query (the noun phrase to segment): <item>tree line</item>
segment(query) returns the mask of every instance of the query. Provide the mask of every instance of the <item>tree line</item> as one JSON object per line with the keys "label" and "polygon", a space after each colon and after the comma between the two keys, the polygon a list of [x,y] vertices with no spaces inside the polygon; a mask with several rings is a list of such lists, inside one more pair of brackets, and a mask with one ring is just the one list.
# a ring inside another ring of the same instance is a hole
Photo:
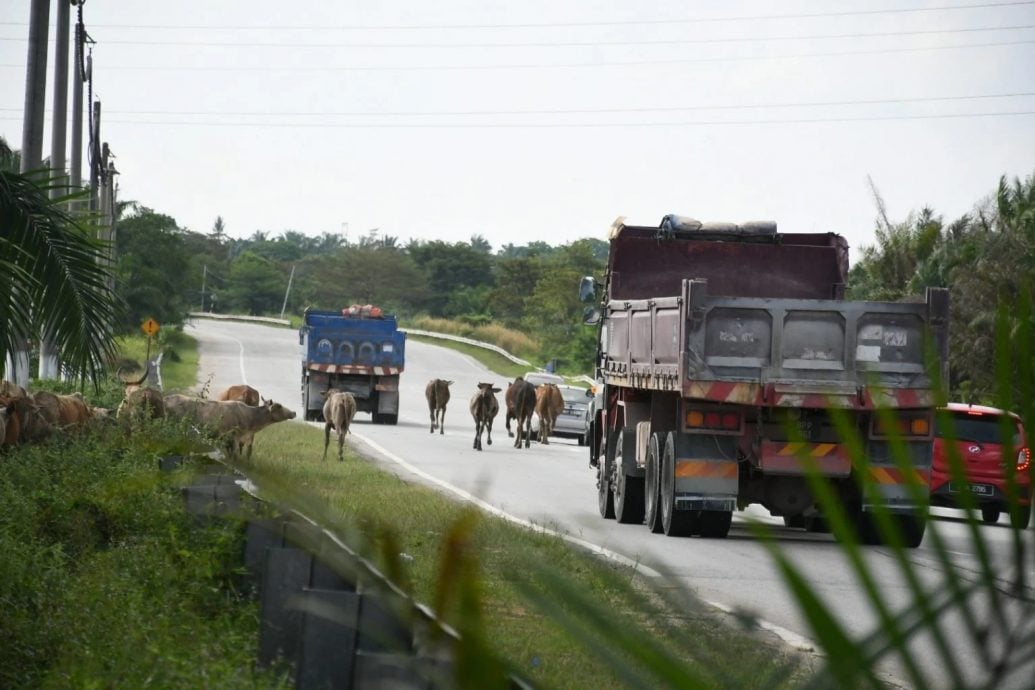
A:
{"label": "tree line", "polygon": [[275,236],[258,230],[245,239],[229,237],[222,218],[217,217],[209,233],[200,233],[181,227],[173,217],[134,203],[123,208],[117,231],[117,286],[128,307],[122,326],[133,330],[148,316],[169,324],[181,323],[190,310],[257,315],[298,315],[305,308],[341,309],[352,304],[376,304],[404,319],[421,315],[458,320],[474,325],[493,323],[530,334],[539,344],[544,359],[556,359],[570,370],[589,371],[595,354],[595,330],[582,325],[582,307],[578,299],[578,284],[583,275],[601,276],[608,251],[606,241],[588,238],[557,246],[537,241],[523,245],[506,244],[495,251],[485,238],[476,234],[467,243],[416,239],[403,244],[397,238],[372,231],[354,241],[334,232],[313,236],[290,230]]}
{"label": "tree line", "polygon": [[921,294],[928,287],[948,287],[950,294],[949,396],[967,402],[992,402],[1000,380],[1009,384],[1014,402],[1022,402],[1033,388],[1032,364],[1014,353],[1031,352],[1031,343],[1019,342],[1031,332],[1022,326],[1030,320],[1035,284],[1035,174],[1024,179],[1002,177],[992,195],[977,202],[971,212],[950,221],[927,206],[899,221],[889,219],[879,194],[874,191],[878,213],[875,244],[863,248],[861,258],[851,267],[847,295],[849,299],[900,301]]}

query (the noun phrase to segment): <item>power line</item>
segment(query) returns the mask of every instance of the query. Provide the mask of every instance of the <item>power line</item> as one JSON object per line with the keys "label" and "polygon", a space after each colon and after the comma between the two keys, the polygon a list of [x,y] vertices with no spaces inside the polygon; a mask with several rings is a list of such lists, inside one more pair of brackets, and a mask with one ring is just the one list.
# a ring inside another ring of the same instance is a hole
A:
{"label": "power line", "polygon": [[[298,116],[309,117],[361,117],[365,116],[390,117],[475,116],[569,115],[582,114],[618,114],[751,109],[827,107],[899,104],[1034,97],[1035,91],[1027,92],[916,97],[827,101],[781,102],[734,104],[646,107],[596,108],[499,110],[383,111],[201,111],[139,110],[108,110],[111,115],[221,116],[253,116],[276,117]],[[21,112],[20,108],[0,108],[0,112]]]}
{"label": "power line", "polygon": [[[452,49],[588,47],[738,44],[747,43],[844,39],[886,38],[1020,30],[1034,29],[1035,25],[1026,24],[991,27],[984,27],[831,34],[768,36],[764,37],[700,38],[597,41],[566,41],[556,42],[538,41],[502,43],[496,42],[474,43],[335,43],[190,41],[136,40],[105,39],[105,45],[238,48],[238,47],[257,48],[324,49],[334,48],[347,49]],[[0,41],[25,42],[28,38],[16,37],[0,37]]]}
{"label": "power line", "polygon": [[[652,122],[620,122],[538,123],[418,123],[407,124],[389,123],[266,123],[221,121],[197,122],[175,121],[110,120],[108,124],[159,126],[221,127],[249,128],[368,129],[544,129],[597,128],[649,128],[672,127],[840,123],[916,120],[935,120],[1024,116],[1035,116],[1035,110],[967,113],[905,115],[770,119],[750,120],[731,120]],[[0,121],[18,121],[13,117],[0,117]]]}
{"label": "power line", "polygon": [[[1026,40],[932,46],[796,53],[777,55],[724,56],[689,58],[664,58],[660,59],[552,62],[534,63],[409,65],[354,65],[342,66],[308,65],[283,66],[273,65],[245,66],[202,66],[106,65],[105,70],[125,70],[204,72],[292,72],[372,72],[395,71],[478,71],[512,69],[541,69],[642,66],[647,65],[708,64],[717,63],[877,55],[1029,45],[1035,43],[1035,38]],[[0,64],[0,68],[13,68],[24,69],[24,64]]]}
{"label": "power line", "polygon": [[[687,24],[843,17],[894,14],[921,13],[1034,5],[1035,0],[908,8],[900,8],[769,15],[751,15],[691,18],[674,18],[639,20],[504,23],[472,24],[376,24],[354,25],[287,25],[279,24],[257,25],[214,25],[192,24],[166,25],[152,24],[94,24],[99,27],[114,28],[189,30],[397,30],[487,29],[562,28],[576,27]],[[24,22],[0,22],[0,25],[24,26]]]}

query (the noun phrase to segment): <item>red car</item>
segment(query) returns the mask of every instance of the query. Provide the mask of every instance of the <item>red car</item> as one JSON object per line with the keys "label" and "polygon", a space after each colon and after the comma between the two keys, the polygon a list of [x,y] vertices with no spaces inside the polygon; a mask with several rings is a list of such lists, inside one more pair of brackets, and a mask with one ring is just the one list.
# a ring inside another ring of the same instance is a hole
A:
{"label": "red car", "polygon": [[[1014,526],[1021,529],[1026,528],[1030,523],[1032,494],[1030,467],[1031,454],[1020,418],[1014,413],[990,407],[950,402],[938,415],[941,419],[936,423],[930,488],[932,505],[955,508],[963,508],[960,498],[964,492],[969,492],[985,523],[992,524],[997,522],[1002,512],[1008,511]],[[1006,489],[1007,481],[1006,462],[1014,463],[1019,499],[1016,510],[1009,511]],[[967,483],[953,482],[948,451],[951,443],[955,443],[958,455],[965,468]],[[1010,447],[1004,447],[1000,425],[1003,415],[1009,416],[1014,435]],[[954,441],[948,440],[949,426],[943,418],[946,411],[951,416]]]}

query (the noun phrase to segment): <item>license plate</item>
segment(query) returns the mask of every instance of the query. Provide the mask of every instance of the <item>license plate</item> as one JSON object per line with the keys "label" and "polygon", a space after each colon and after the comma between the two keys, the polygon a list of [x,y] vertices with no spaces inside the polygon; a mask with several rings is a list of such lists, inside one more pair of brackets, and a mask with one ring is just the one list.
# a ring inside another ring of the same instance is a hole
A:
{"label": "license plate", "polygon": [[951,491],[958,493],[969,490],[972,494],[983,496],[990,496],[994,495],[994,488],[992,485],[984,484],[967,484],[963,485],[953,484],[950,487]]}

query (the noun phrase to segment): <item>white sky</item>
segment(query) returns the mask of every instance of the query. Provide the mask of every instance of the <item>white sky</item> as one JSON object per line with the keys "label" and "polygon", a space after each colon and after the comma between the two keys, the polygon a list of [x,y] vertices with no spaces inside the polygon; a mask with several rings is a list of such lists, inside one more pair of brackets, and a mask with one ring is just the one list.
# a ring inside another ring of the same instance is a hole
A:
{"label": "white sky", "polygon": [[[255,231],[343,232],[354,240],[372,228],[396,237],[462,241],[481,233],[494,246],[538,240],[559,244],[583,237],[603,238],[614,217],[651,225],[670,212],[711,220],[775,219],[782,231],[837,231],[855,248],[871,243],[876,212],[866,179],[871,175],[895,220],[927,204],[950,220],[992,191],[1001,175],[1026,177],[1035,171],[1035,2],[945,0],[665,2],[555,1],[498,2],[401,0],[391,3],[180,0],[174,3],[86,0],[83,17],[94,45],[95,93],[104,106],[102,136],[116,155],[121,195],[170,215],[192,230],[207,232],[220,214],[231,236],[248,237]],[[20,146],[29,0],[0,0],[0,135]],[[50,151],[51,83],[43,155]]]}

